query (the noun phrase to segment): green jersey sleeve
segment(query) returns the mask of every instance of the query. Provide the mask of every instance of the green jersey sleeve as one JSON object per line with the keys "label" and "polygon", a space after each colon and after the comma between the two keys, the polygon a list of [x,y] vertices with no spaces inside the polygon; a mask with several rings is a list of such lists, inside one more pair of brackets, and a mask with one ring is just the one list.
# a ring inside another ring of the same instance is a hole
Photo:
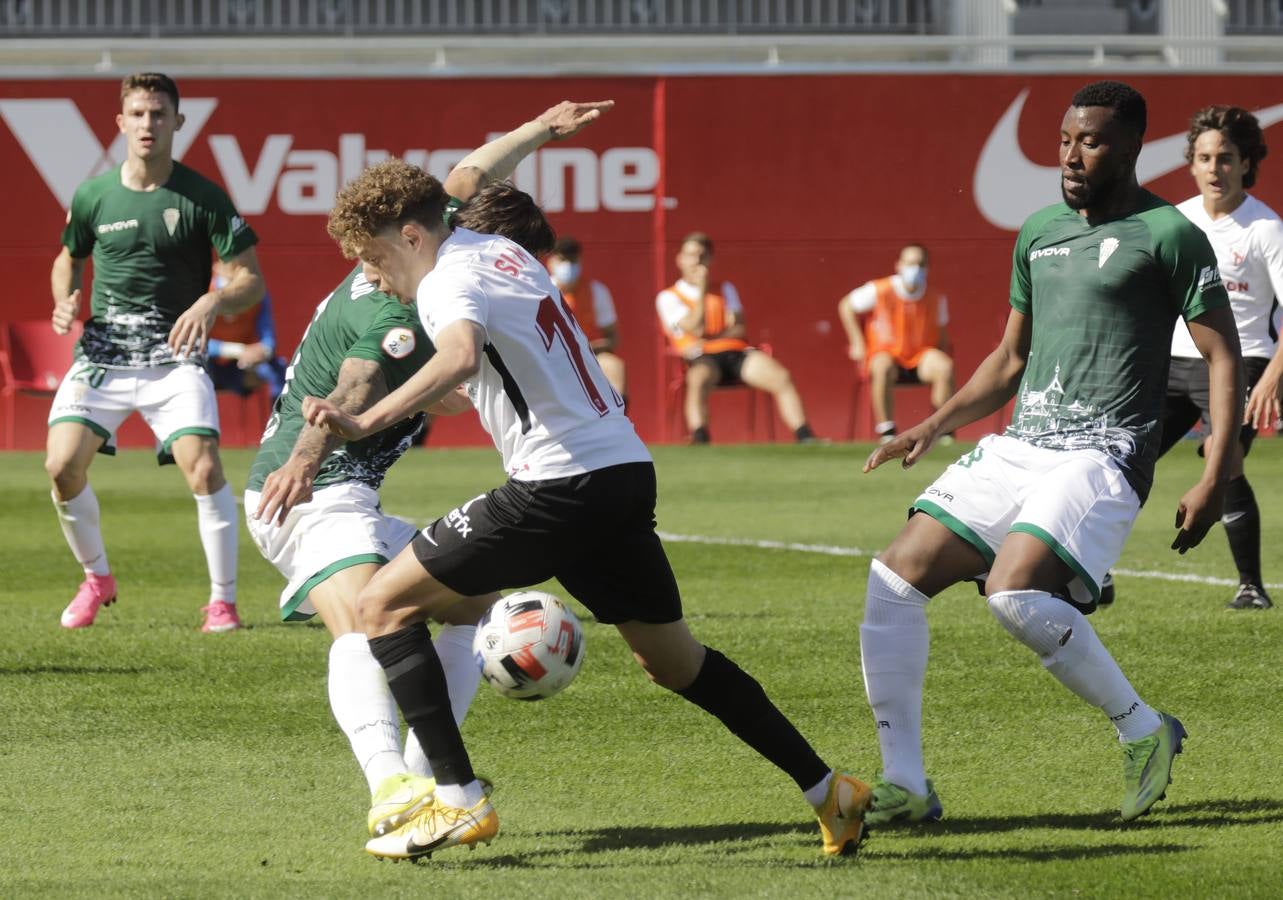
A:
{"label": "green jersey sleeve", "polygon": [[72,257],[80,259],[91,255],[95,241],[93,226],[93,207],[97,193],[91,189],[91,182],[83,182],[75,192],[61,239],[62,244],[67,248]]}
{"label": "green jersey sleeve", "polygon": [[1029,315],[1032,307],[1032,282],[1030,268],[1029,249],[1033,239],[1034,230],[1031,219],[1025,223],[1018,235],[1013,252],[1009,302],[1012,308],[1025,315]]}
{"label": "green jersey sleeve", "polygon": [[1215,253],[1204,233],[1175,210],[1159,227],[1153,227],[1154,254],[1161,271],[1168,277],[1168,292],[1173,306],[1187,322],[1197,318],[1207,311],[1229,305],[1228,295],[1221,279]]}
{"label": "green jersey sleeve", "polygon": [[211,244],[221,260],[227,260],[238,255],[258,242],[257,236],[244,219],[238,214],[229,197],[221,191],[217,191],[205,201],[204,215]]}
{"label": "green jersey sleeve", "polygon": [[356,340],[346,353],[346,357],[362,359],[378,363],[384,375],[389,391],[399,386],[424,364],[429,343],[412,309],[396,302],[388,305],[372,322],[364,334]]}

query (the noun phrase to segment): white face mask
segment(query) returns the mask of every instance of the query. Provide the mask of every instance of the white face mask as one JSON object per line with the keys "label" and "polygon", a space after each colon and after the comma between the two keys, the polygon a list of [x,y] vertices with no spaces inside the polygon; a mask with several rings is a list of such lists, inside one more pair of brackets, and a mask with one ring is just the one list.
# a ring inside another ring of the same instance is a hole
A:
{"label": "white face mask", "polygon": [[899,269],[900,276],[907,290],[914,292],[925,286],[927,273],[925,267],[917,265],[906,265]]}
{"label": "white face mask", "polygon": [[562,259],[551,264],[550,271],[553,279],[561,284],[573,284],[577,282],[581,271],[581,264]]}

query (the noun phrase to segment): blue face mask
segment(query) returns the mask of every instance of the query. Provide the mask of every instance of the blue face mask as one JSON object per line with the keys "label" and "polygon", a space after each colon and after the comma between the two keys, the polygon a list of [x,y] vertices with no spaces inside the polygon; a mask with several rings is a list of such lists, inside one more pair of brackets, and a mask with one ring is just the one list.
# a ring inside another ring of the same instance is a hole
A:
{"label": "blue face mask", "polygon": [[550,274],[555,281],[561,284],[573,284],[577,282],[581,271],[581,264],[562,259],[553,262],[550,268]]}
{"label": "blue face mask", "polygon": [[899,274],[907,290],[915,292],[926,285],[927,272],[925,266],[911,265],[907,265],[899,268]]}

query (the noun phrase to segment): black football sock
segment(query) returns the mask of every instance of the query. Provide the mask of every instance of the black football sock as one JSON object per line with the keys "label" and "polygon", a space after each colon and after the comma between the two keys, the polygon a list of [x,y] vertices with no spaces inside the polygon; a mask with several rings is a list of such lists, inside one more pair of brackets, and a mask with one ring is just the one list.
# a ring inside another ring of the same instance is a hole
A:
{"label": "black football sock", "polygon": [[369,639],[370,650],[383,668],[393,695],[402,713],[423,748],[437,783],[444,785],[466,785],[475,779],[469,758],[451,709],[444,671],[424,623],[417,623],[387,635]]}
{"label": "black football sock", "polygon": [[692,431],[690,438],[692,444],[706,444],[710,442],[710,434],[707,426],[700,426]]}
{"label": "black football sock", "polygon": [[770,700],[758,682],[715,649],[706,648],[707,652],[701,668],[693,683],[677,693],[719,719],[730,731],[768,760],[788,774],[804,792],[829,775],[830,769],[793,725]]}
{"label": "black football sock", "polygon": [[809,424],[804,423],[794,431],[795,439],[799,442],[804,442],[815,439],[815,435]]}
{"label": "black football sock", "polygon": [[1240,583],[1262,587],[1260,556],[1260,513],[1254,493],[1245,476],[1241,476],[1230,481],[1227,490],[1223,520],[1232,555],[1239,574]]}

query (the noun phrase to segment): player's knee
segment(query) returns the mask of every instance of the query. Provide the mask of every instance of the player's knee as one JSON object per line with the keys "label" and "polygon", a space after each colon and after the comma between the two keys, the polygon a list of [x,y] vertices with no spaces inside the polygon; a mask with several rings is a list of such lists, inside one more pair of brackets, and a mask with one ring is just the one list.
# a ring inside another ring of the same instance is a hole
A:
{"label": "player's knee", "polygon": [[388,601],[388,594],[382,589],[377,576],[369,582],[359,591],[355,603],[357,621],[367,634],[383,634],[389,630]]}
{"label": "player's knee", "polygon": [[698,665],[687,659],[681,658],[673,658],[659,659],[646,657],[634,651],[634,658],[650,680],[659,686],[674,692],[683,690],[693,682],[698,673]]}
{"label": "player's knee", "polygon": [[185,473],[190,487],[194,493],[205,495],[215,492],[221,488],[223,484],[222,471],[217,456],[211,453],[206,453],[198,456],[189,464]]}
{"label": "player's knee", "polygon": [[1074,611],[1070,605],[1046,592],[1031,590],[995,590],[990,586],[987,601],[990,612],[1013,637],[1042,656],[1050,656],[1072,636]]}
{"label": "player's knee", "polygon": [[58,495],[65,500],[71,499],[83,489],[86,479],[86,470],[73,459],[60,455],[51,454],[46,457],[45,464],[45,469],[57,491]]}

